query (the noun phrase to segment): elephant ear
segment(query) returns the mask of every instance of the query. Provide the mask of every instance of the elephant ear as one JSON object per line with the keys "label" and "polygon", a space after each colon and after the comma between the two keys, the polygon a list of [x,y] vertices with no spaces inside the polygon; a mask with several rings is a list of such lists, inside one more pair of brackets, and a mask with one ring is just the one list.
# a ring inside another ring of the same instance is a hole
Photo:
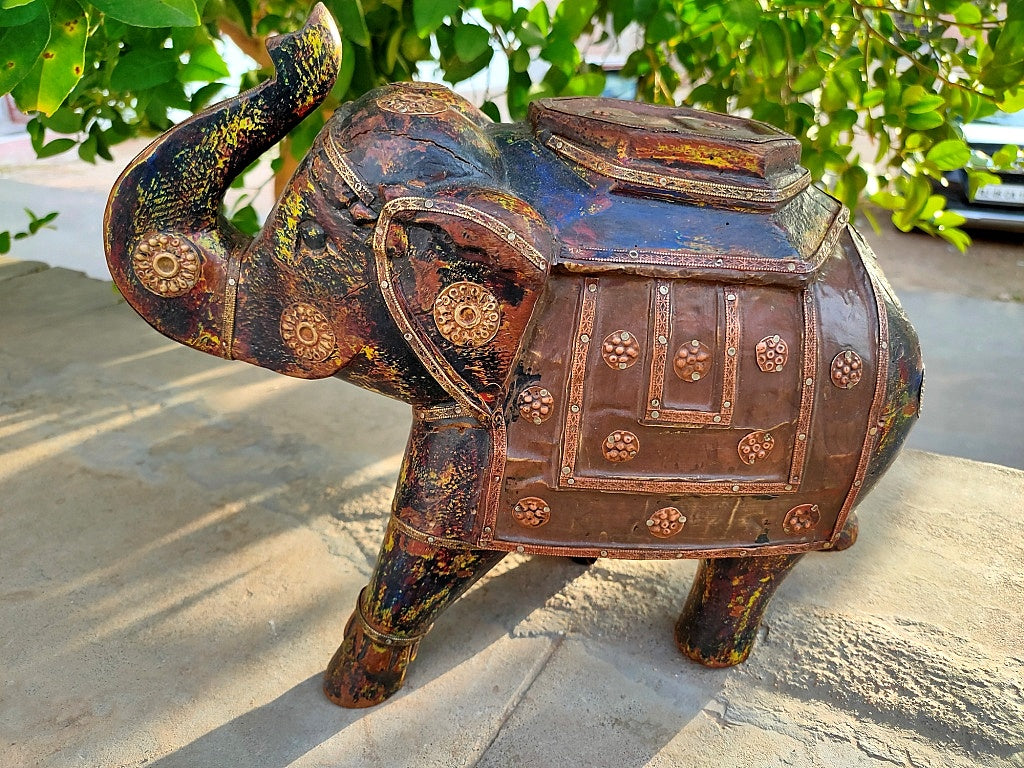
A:
{"label": "elephant ear", "polygon": [[502,190],[455,188],[433,193],[430,197],[403,196],[390,200],[381,211],[373,242],[378,279],[387,307],[404,338],[437,381],[451,396],[457,406],[486,421],[500,402],[517,361],[554,254],[556,241],[543,219],[528,204]]}

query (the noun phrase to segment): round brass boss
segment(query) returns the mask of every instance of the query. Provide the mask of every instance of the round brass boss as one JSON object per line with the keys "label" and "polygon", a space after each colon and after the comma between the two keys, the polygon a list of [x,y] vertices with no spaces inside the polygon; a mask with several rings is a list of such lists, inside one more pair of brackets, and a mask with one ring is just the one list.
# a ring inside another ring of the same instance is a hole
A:
{"label": "round brass boss", "polygon": [[183,237],[172,234],[163,233],[148,235],[137,245],[132,257],[132,269],[142,286],[149,292],[161,297],[172,298],[186,294],[195,287],[201,274],[201,264],[198,252],[193,244]]}

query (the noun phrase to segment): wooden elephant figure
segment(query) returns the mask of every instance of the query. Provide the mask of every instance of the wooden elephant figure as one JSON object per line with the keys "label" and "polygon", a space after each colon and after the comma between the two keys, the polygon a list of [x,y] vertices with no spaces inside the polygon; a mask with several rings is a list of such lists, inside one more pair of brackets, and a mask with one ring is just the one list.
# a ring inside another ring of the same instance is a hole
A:
{"label": "wooden elephant figure", "polygon": [[496,124],[463,99],[440,85],[402,82],[376,90],[334,112],[256,237],[242,236],[220,214],[223,194],[233,178],[319,104],[333,86],[341,48],[330,15],[319,5],[302,31],[271,42],[277,77],[186,121],[164,134],[130,164],[112,191],[104,225],[109,267],[125,299],[160,333],[201,351],[305,378],[337,377],[413,405],[413,427],[380,557],[326,673],[326,694],[344,707],[379,704],[400,688],[419,641],[438,615],[509,551],[590,558],[700,558],[698,575],[675,632],[683,653],[708,666],[728,666],[745,659],[773,589],[805,552],[848,547],[856,536],[853,506],[892,462],[918,412],[923,375],[916,335],[842,204],[810,184],[796,140],[768,125],[727,115],[596,98],[543,99],[531,106],[528,123]]}

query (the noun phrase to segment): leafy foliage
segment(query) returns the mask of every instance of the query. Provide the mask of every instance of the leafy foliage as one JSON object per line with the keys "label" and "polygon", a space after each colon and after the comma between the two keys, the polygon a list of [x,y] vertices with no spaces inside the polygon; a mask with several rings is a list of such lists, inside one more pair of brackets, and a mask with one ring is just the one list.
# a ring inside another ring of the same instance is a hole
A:
{"label": "leafy foliage", "polygon": [[28,218],[28,225],[25,229],[12,234],[10,231],[0,231],[0,254],[5,254],[9,252],[13,241],[19,240],[35,234],[43,228],[53,228],[51,222],[58,216],[58,212],[51,212],[43,216],[38,216],[32,211],[26,208],[25,212]]}
{"label": "leafy foliage", "polygon": [[[306,151],[325,115],[339,103],[390,81],[413,79],[422,64],[435,63],[449,83],[462,83],[489,68],[507,73],[503,107],[487,95],[480,106],[489,116],[522,118],[530,101],[544,96],[598,94],[607,76],[592,50],[635,38],[621,74],[637,80],[640,98],[659,103],[681,103],[756,117],[802,138],[804,166],[851,208],[866,196],[889,211],[900,229],[922,228],[963,248],[970,242],[933,188],[944,171],[968,165],[971,188],[998,181],[992,172],[1024,161],[1017,147],[1006,147],[991,158],[973,159],[957,126],[995,111],[1024,108],[1024,0],[564,0],[525,7],[510,0],[326,0],[344,36],[342,73],[319,119],[309,119],[293,132],[279,170]],[[76,148],[82,159],[109,158],[111,146],[130,137],[164,130],[172,124],[175,110],[198,111],[217,96],[228,76],[219,41],[229,37],[258,63],[239,84],[245,88],[272,74],[263,44],[268,36],[298,28],[308,9],[304,3],[273,0],[0,0],[0,92],[11,90],[21,109],[38,113],[29,126],[35,151],[42,157]],[[239,223],[251,229],[257,225],[251,207],[244,207]]]}

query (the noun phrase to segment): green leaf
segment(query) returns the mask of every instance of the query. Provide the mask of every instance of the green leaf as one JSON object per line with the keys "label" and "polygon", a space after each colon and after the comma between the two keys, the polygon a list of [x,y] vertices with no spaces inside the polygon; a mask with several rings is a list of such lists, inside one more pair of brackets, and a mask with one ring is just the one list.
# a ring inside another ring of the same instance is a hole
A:
{"label": "green leaf", "polygon": [[979,8],[972,2],[962,2],[953,13],[957,23],[966,25],[977,24],[982,21],[982,14]]}
{"label": "green leaf", "polygon": [[130,51],[118,59],[110,79],[111,88],[124,91],[135,91],[148,89],[173,80],[178,70],[178,61],[169,49],[160,48],[158,49],[140,49]]}
{"label": "green leaf", "polygon": [[490,45],[490,34],[488,30],[476,25],[466,24],[456,28],[454,36],[454,46],[456,54],[463,62],[468,62],[483,54]]}
{"label": "green leaf", "polygon": [[552,28],[553,34],[562,35],[571,40],[576,40],[592,21],[597,9],[598,0],[562,0],[555,13]]}
{"label": "green leaf", "polygon": [[1009,113],[1014,113],[1024,109],[1024,87],[1022,87],[1006,93],[1003,101],[999,104],[999,108],[1003,111]]}
{"label": "green leaf", "polygon": [[1009,169],[1015,164],[1019,155],[1019,148],[1015,145],[1005,145],[992,154],[993,163],[999,168]]}
{"label": "green leaf", "polygon": [[967,219],[960,214],[953,211],[945,210],[941,210],[934,216],[934,220],[937,225],[941,227],[958,227],[966,223]]}
{"label": "green leaf", "polygon": [[962,253],[966,252],[972,241],[970,237],[964,231],[954,227],[948,228],[943,227],[939,230],[937,234],[958,249]]}
{"label": "green leaf", "polygon": [[205,45],[194,49],[190,52],[188,62],[183,68],[179,76],[181,82],[202,82],[211,83],[230,76],[230,73],[225,62],[213,45]]}
{"label": "green leaf", "polygon": [[598,68],[575,75],[569,81],[567,85],[559,95],[566,96],[579,96],[590,95],[595,96],[600,94],[604,87],[605,83],[605,74]]}
{"label": "green leaf", "polygon": [[37,156],[40,158],[50,157],[67,151],[73,148],[76,144],[75,140],[67,138],[59,138],[47,143],[37,150]]}
{"label": "green leaf", "polygon": [[70,134],[76,133],[82,129],[82,115],[67,107],[62,107],[43,120],[45,127],[57,133]]}
{"label": "green leaf", "polygon": [[771,75],[778,76],[785,70],[787,63],[787,55],[785,35],[782,28],[776,20],[768,19],[758,27],[758,37],[763,46],[766,57],[765,68]]}
{"label": "green leaf", "polygon": [[757,26],[763,12],[759,3],[755,0],[731,0],[726,5],[722,17],[722,23],[734,36],[745,36],[751,33]]}
{"label": "green leaf", "polygon": [[413,18],[417,33],[424,38],[438,29],[446,17],[456,14],[459,8],[459,0],[413,0]]}
{"label": "green leaf", "polygon": [[926,89],[922,85],[914,84],[904,90],[901,99],[901,105],[906,108],[918,102],[927,95]]}
{"label": "green leaf", "polygon": [[6,231],[0,231],[0,254],[5,254],[9,252],[11,247],[11,236],[10,232],[5,230]]}
{"label": "green leaf", "polygon": [[968,186],[968,199],[973,200],[979,188],[983,186],[1002,183],[1000,177],[985,171],[967,168]]}
{"label": "green leaf", "polygon": [[31,0],[31,2],[21,6],[6,8],[0,4],[0,27],[20,26],[29,22],[48,11],[48,3],[44,0]]}
{"label": "green leaf", "polygon": [[580,54],[574,43],[569,39],[562,37],[555,37],[541,50],[541,58],[551,63],[553,67],[559,69],[568,76],[572,74],[581,62]]}
{"label": "green leaf", "polygon": [[949,139],[937,143],[927,152],[925,160],[934,164],[940,171],[949,171],[963,167],[970,159],[970,150],[965,142],[961,139]]}
{"label": "green leaf", "polygon": [[8,93],[30,72],[49,41],[50,35],[50,26],[48,20],[44,23],[37,19],[19,26],[4,28],[0,35],[0,69],[0,93]]}
{"label": "green leaf", "polygon": [[507,27],[511,24],[514,12],[514,9],[512,0],[483,0],[474,4],[479,8],[485,20],[494,25]]}
{"label": "green leaf", "polygon": [[90,0],[94,6],[108,15],[132,26],[150,28],[173,27],[196,27],[202,22],[194,0]]}
{"label": "green leaf", "polygon": [[791,86],[793,93],[800,94],[812,91],[818,88],[824,78],[825,72],[819,67],[813,66],[805,69],[795,78]]}
{"label": "green leaf", "polygon": [[905,124],[909,128],[917,131],[935,128],[943,124],[945,120],[939,112],[931,111],[922,113],[912,113],[908,114]]}
{"label": "green leaf", "polygon": [[862,105],[867,108],[872,108],[882,103],[885,95],[884,91],[880,89],[871,89],[864,93],[862,99]]}
{"label": "green leaf", "polygon": [[371,37],[368,29],[362,4],[359,0],[336,0],[329,5],[340,25],[343,36],[361,47],[369,48],[371,44]]}
{"label": "green leaf", "polygon": [[492,101],[488,100],[481,104],[480,108],[482,112],[495,122],[501,122],[501,115],[498,106]]}
{"label": "green leaf", "polygon": [[251,237],[255,235],[259,232],[261,226],[258,215],[254,207],[250,204],[243,207],[233,213],[229,219],[231,224],[243,233]]}
{"label": "green leaf", "polygon": [[46,115],[53,114],[83,76],[85,63],[84,59],[89,23],[82,7],[72,0],[57,0],[51,12],[51,32],[50,39],[31,70],[11,92],[19,106],[24,112],[39,111]]}
{"label": "green leaf", "polygon": [[912,104],[907,106],[907,111],[912,114],[916,114],[934,111],[945,104],[945,99],[941,96],[933,94],[929,94],[916,101]]}
{"label": "green leaf", "polygon": [[931,195],[931,187],[929,181],[923,177],[909,177],[905,180],[908,187],[905,204],[901,210],[895,211],[892,218],[893,222],[901,231],[908,232],[915,226]]}

